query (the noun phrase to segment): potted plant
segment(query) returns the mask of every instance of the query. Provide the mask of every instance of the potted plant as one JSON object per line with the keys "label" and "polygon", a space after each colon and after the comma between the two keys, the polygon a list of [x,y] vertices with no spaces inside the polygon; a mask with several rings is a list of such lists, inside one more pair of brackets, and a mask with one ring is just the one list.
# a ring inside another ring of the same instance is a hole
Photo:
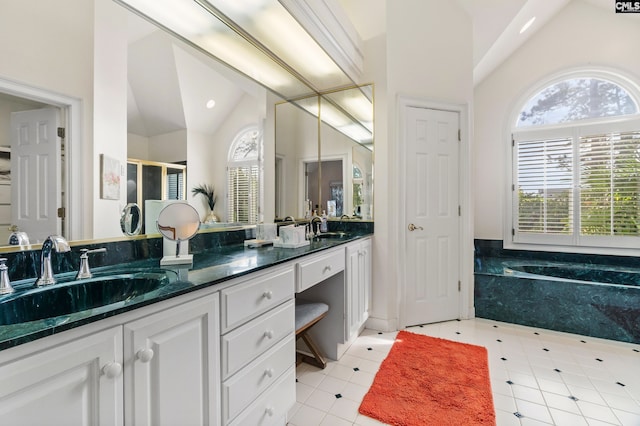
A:
{"label": "potted plant", "polygon": [[216,198],[213,185],[201,184],[192,189],[192,193],[194,196],[199,195],[203,195],[205,198],[208,206],[210,210],[204,221],[206,223],[218,222],[219,221],[217,217],[214,213],[214,209],[216,201]]}

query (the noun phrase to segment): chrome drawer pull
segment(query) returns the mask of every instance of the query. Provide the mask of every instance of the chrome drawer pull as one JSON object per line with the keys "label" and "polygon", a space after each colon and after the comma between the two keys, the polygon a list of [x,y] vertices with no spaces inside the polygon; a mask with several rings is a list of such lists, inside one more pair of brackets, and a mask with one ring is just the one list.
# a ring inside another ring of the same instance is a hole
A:
{"label": "chrome drawer pull", "polygon": [[265,297],[265,298],[270,300],[271,298],[272,300],[273,292],[269,290],[263,293],[263,297]]}
{"label": "chrome drawer pull", "polygon": [[266,332],[265,330],[264,337],[271,339],[272,337],[273,339],[274,333],[272,330],[267,330]]}

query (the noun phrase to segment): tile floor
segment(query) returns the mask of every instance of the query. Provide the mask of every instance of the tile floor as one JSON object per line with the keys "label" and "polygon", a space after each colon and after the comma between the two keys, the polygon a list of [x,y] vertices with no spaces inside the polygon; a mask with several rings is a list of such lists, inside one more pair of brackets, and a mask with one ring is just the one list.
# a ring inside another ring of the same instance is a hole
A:
{"label": "tile floor", "polygon": [[[410,327],[409,331],[487,347],[497,425],[557,425],[568,426],[591,425],[611,425],[640,426],[640,345],[629,344],[479,319],[473,319]],[[289,414],[289,426],[331,426],[354,425],[365,426],[383,424],[358,413],[358,407],[373,380],[378,367],[389,351],[396,333],[380,333],[366,329],[339,361],[333,361],[323,370],[302,363],[297,369],[297,402]]]}

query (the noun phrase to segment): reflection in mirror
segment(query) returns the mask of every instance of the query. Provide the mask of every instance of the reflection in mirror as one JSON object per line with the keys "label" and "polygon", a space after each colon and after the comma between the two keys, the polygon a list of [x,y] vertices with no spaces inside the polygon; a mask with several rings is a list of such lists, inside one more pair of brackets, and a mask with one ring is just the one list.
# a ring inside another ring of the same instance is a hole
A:
{"label": "reflection in mirror", "polygon": [[282,218],[290,214],[300,218],[316,211],[319,215],[324,211],[330,216],[340,217],[345,216],[366,220],[373,220],[373,89],[371,84],[332,92],[276,105],[276,217]]}
{"label": "reflection in mirror", "polygon": [[198,231],[200,223],[199,216],[195,208],[186,203],[173,203],[168,205],[162,210],[158,216],[157,224],[159,232],[166,238],[172,241],[184,241],[193,237]]}
{"label": "reflection in mirror", "polygon": [[139,207],[136,203],[128,203],[123,210],[120,222],[121,228],[124,235],[128,236],[132,236],[137,235],[141,232],[142,224],[142,218],[141,211]]}

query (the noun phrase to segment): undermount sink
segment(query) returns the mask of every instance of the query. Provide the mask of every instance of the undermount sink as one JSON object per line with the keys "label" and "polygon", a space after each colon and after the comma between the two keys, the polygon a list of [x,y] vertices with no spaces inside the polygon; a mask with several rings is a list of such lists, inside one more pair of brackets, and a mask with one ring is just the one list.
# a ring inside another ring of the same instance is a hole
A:
{"label": "undermount sink", "polygon": [[0,299],[0,325],[10,325],[67,315],[86,310],[121,302],[123,303],[154,291],[167,284],[176,280],[172,271],[122,273],[81,280],[67,282],[46,287],[33,288],[22,292],[18,292]]}
{"label": "undermount sink", "polygon": [[315,238],[324,239],[322,238],[335,239],[345,239],[350,237],[350,234],[349,234],[345,232],[337,231],[335,232],[328,232],[320,233],[315,235]]}

